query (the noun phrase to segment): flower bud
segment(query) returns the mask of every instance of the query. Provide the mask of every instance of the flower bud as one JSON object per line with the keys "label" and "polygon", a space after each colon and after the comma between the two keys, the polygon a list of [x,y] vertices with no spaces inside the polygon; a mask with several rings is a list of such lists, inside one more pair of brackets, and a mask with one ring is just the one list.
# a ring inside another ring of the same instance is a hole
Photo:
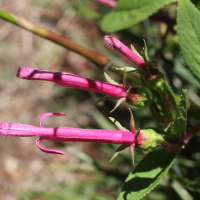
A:
{"label": "flower bud", "polygon": [[136,146],[144,150],[148,150],[146,151],[152,150],[159,145],[161,145],[164,141],[163,137],[161,137],[163,136],[157,133],[152,129],[144,129],[146,130],[141,130],[139,135],[137,139],[140,143]]}
{"label": "flower bud", "polygon": [[146,94],[143,90],[142,88],[133,88],[133,87],[129,90],[131,91],[127,91],[126,101],[129,105],[138,107],[147,106],[151,104],[152,102],[146,95]]}

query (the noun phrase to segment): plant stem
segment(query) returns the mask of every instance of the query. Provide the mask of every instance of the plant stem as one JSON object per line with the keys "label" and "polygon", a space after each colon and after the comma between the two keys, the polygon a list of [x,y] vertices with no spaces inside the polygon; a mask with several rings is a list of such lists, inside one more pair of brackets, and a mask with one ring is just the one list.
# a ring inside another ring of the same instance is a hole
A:
{"label": "plant stem", "polygon": [[200,122],[197,123],[197,124],[186,131],[186,135],[182,141],[183,146],[184,145],[188,143],[188,142],[191,138],[193,136],[198,132],[200,131]]}
{"label": "plant stem", "polygon": [[[4,20],[14,24],[31,32],[37,35],[49,40],[66,48],[79,54],[83,56],[99,67],[102,68],[106,67],[110,62],[108,58],[102,55],[96,53],[79,45],[75,43],[50,31],[35,25],[26,20],[22,18],[20,18],[14,15],[12,15],[1,10],[0,11],[0,18]],[[132,74],[127,76],[134,82],[138,84],[140,84],[140,79],[136,76]],[[116,70],[114,65],[112,65],[109,69],[114,72],[118,74],[123,75],[123,72],[119,72],[119,70]]]}
{"label": "plant stem", "polygon": [[166,121],[161,115],[157,106],[155,102],[153,102],[153,104],[152,102],[150,106],[152,107],[152,108],[155,114],[160,121],[166,126],[168,126],[169,122]]}

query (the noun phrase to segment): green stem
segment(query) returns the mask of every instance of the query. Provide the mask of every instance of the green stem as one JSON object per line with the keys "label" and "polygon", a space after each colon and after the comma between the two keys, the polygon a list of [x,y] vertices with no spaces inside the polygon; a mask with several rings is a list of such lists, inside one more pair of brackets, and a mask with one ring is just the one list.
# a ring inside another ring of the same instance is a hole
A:
{"label": "green stem", "polygon": [[[42,37],[60,45],[83,56],[99,67],[103,68],[107,66],[110,62],[108,58],[102,55],[98,54],[79,45],[75,43],[48,30],[42,28],[33,24],[26,20],[10,14],[0,10],[0,18],[4,20],[14,24],[31,32]],[[134,82],[138,84],[140,83],[140,79],[134,75],[130,75],[129,78]],[[110,68],[110,70],[118,74],[122,75],[124,74],[115,69],[116,68],[112,65]]]}

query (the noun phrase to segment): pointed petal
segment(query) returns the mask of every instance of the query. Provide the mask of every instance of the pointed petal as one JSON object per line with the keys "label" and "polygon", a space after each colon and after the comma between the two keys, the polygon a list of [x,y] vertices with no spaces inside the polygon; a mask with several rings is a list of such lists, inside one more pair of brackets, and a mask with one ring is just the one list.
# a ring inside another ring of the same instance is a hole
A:
{"label": "pointed petal", "polygon": [[97,100],[96,103],[99,103],[106,100],[118,99],[118,98],[110,96],[106,96],[108,95],[104,96]]}
{"label": "pointed petal", "polygon": [[134,166],[134,149],[135,143],[131,144],[129,147],[129,151],[131,155],[133,163]]}
{"label": "pointed petal", "polygon": [[130,118],[131,116],[130,121],[130,126],[132,133],[135,133],[135,123],[134,118],[132,112],[130,108],[128,108],[130,112]]}
{"label": "pointed petal", "polygon": [[[42,151],[46,153],[59,154],[64,155],[68,154],[68,153],[57,150],[46,149],[40,146],[40,142],[44,139],[49,140],[53,140],[54,141],[54,139],[53,138],[49,138],[39,137],[38,139],[37,137],[36,143],[37,147]],[[55,139],[57,142],[58,140],[57,138],[57,140]],[[61,139],[60,141],[62,141]]]}
{"label": "pointed petal", "polygon": [[121,125],[118,121],[111,117],[108,118],[117,126],[120,131],[125,131],[129,132],[129,130],[128,130]]}
{"label": "pointed petal", "polygon": [[43,115],[40,117],[39,123],[40,127],[42,127],[42,123],[43,121],[46,117],[54,115],[59,116],[66,116],[66,114],[64,113],[47,113]]}
{"label": "pointed petal", "polygon": [[104,72],[104,75],[107,81],[108,82],[115,85],[120,85],[118,86],[122,85],[118,83],[112,79],[109,75]]}
{"label": "pointed petal", "polygon": [[110,160],[109,162],[110,162],[117,156],[119,156],[117,155],[123,151],[123,150],[129,146],[130,145],[127,145],[123,144],[119,146],[116,150],[114,154]]}
{"label": "pointed petal", "polygon": [[122,102],[126,101],[126,100],[125,96],[124,98],[122,98],[118,100],[116,105],[112,111],[109,112],[112,113]]}

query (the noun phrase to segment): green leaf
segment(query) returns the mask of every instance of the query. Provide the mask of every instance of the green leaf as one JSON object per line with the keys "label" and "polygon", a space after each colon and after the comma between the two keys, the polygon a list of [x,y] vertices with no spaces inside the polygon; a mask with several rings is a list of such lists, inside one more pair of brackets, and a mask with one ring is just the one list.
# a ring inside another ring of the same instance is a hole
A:
{"label": "green leaf", "polygon": [[80,7],[79,9],[78,7],[78,12],[82,14],[84,16],[90,19],[96,20],[100,19],[101,15],[98,13],[84,7]]}
{"label": "green leaf", "polygon": [[110,32],[112,32],[127,28],[145,19],[150,16],[164,6],[172,2],[174,2],[177,0],[158,0],[154,1],[146,0],[119,0],[116,7],[115,6],[114,10],[103,17],[100,24],[103,31]]}
{"label": "green leaf", "polygon": [[137,200],[141,198],[151,191],[161,180],[167,172],[175,159],[176,155],[177,154],[167,152],[167,151],[163,149],[159,149],[151,152],[147,154],[139,164],[135,167],[126,180],[121,192],[118,198],[118,200]]}
{"label": "green leaf", "polygon": [[186,185],[186,186],[191,188],[197,192],[200,193],[200,188],[199,184],[194,181],[184,177],[180,177],[175,174],[171,173],[168,173],[168,175],[169,177],[174,179],[180,182],[181,184]]}
{"label": "green leaf", "polygon": [[182,66],[180,66],[181,64],[179,66],[178,62],[174,67],[173,70],[176,74],[182,77],[190,83],[199,88],[200,90],[200,84],[193,76],[189,70]]}
{"label": "green leaf", "polygon": [[189,100],[187,94],[187,90],[182,90],[181,100],[177,108],[176,114],[177,114],[176,118],[173,125],[172,126],[170,131],[170,135],[167,137],[174,137],[174,136],[179,134],[185,131],[186,127],[187,117],[187,113],[189,102]]}
{"label": "green leaf", "polygon": [[180,46],[183,58],[186,64],[189,68],[194,76],[200,81],[200,56],[199,58],[200,52],[200,28],[199,24],[200,18],[200,11],[188,0],[180,0],[178,6],[177,20],[178,26],[179,38]]}
{"label": "green leaf", "polygon": [[193,198],[188,192],[178,181],[174,180],[171,185],[171,186],[179,196],[181,198],[179,199],[186,200],[194,200]]}
{"label": "green leaf", "polygon": [[191,0],[192,3],[195,4],[195,5],[200,11],[200,1],[198,0]]}

